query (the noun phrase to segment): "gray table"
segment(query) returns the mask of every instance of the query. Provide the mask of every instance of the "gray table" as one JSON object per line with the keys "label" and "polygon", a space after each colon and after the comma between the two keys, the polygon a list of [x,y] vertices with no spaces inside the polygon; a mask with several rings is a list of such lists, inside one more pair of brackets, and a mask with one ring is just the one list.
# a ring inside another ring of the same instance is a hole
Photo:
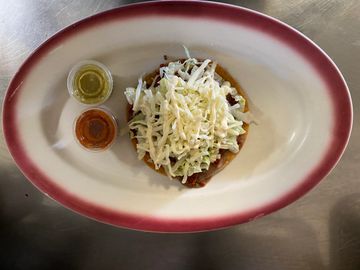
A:
{"label": "gray table", "polygon": [[[350,143],[341,161],[328,177],[306,196],[284,209],[253,222],[214,232],[190,234],[158,234],[137,232],[105,225],[73,213],[43,195],[26,180],[14,163],[5,146],[3,136],[0,136],[0,269],[207,269],[354,269],[360,270],[360,126],[358,121],[360,110],[360,0],[249,0],[230,2],[265,13],[281,20],[296,28],[308,36],[324,49],[336,63],[346,78],[353,98],[355,122]],[[48,1],[44,0],[0,0],[0,96],[2,100],[9,81],[26,57],[41,43],[60,29],[84,17],[131,2],[127,1],[75,0]]]}

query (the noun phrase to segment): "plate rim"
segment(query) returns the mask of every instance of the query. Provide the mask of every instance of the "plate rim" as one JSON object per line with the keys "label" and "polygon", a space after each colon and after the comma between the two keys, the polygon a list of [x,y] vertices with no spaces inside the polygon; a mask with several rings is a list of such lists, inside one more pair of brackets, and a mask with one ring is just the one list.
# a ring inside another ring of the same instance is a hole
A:
{"label": "plate rim", "polygon": [[[299,31],[275,18],[247,8],[221,3],[198,1],[153,1],[123,6],[93,15],[69,25],[56,33],[44,42],[25,60],[12,79],[5,94],[2,109],[2,122],[5,141],[10,153],[18,167],[30,182],[41,191],[66,207],[78,213],[101,222],[117,226],[138,230],[158,232],[184,232],[207,231],[226,227],[250,221],[278,210],[292,203],[305,194],[319,183],[336,166],[347,146],[351,132],[353,120],[353,111],[350,93],[344,78],[337,66],[332,60],[320,47]],[[203,218],[160,218],[123,212],[105,207],[80,198],[56,184],[34,164],[21,143],[16,124],[16,111],[17,95],[23,81],[36,63],[50,50],[67,38],[85,29],[95,27],[100,23],[105,23],[115,20],[124,20],[136,17],[155,16],[159,16],[198,17],[238,25],[245,25],[268,34],[300,53],[317,71],[319,75],[324,81],[329,92],[334,113],[334,126],[332,142],[315,168],[293,189],[279,198],[265,205],[243,212],[220,216],[214,216]],[[203,10],[199,17],[199,9]]]}

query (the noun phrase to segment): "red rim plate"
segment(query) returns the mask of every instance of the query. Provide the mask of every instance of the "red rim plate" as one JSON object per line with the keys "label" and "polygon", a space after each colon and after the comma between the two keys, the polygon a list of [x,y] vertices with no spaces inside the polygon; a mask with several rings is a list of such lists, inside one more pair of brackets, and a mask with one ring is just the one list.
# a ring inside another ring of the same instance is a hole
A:
{"label": "red rim plate", "polygon": [[[3,129],[6,142],[10,152],[21,171],[37,188],[65,206],[88,217],[110,224],[140,230],[166,232],[185,232],[211,230],[242,223],[270,213],[287,205],[299,198],[312,188],[326,176],[337,163],[346,147],[350,135],[352,124],[352,105],[349,91],[342,75],[331,59],[315,44],[309,39],[291,27],[275,19],[257,12],[243,8],[219,3],[184,1],[157,1],[130,5],[104,12],[80,21],[60,31],[45,42],[30,55],[20,68],[9,85],[3,104]],[[21,85],[34,65],[52,49],[63,41],[82,31],[110,21],[115,21],[155,15],[160,16],[169,16],[188,17],[200,19],[209,19],[231,24],[245,26],[270,35],[296,51],[312,65],[325,83],[332,102],[334,114],[334,128],[331,146],[315,168],[303,179],[299,185],[282,197],[268,204],[250,211],[224,216],[217,216],[199,219],[161,219],[148,216],[140,216],[108,209],[77,197],[57,185],[38,167],[34,164],[23,146],[19,136],[16,107]]]}

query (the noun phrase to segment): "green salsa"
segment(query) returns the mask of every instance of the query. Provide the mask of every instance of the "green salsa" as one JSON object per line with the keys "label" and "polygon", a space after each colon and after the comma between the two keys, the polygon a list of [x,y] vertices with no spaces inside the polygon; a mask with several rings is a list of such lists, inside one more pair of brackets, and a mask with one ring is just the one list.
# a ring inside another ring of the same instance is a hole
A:
{"label": "green salsa", "polygon": [[108,76],[104,70],[100,67],[94,64],[86,64],[81,66],[74,76],[73,83],[73,96],[81,102],[87,104],[96,104],[106,100],[112,90],[111,87]]}

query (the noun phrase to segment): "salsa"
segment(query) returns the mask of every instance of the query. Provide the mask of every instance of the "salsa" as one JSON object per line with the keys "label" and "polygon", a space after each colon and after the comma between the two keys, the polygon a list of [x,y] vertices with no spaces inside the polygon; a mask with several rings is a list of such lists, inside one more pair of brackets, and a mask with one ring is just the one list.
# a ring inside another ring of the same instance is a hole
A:
{"label": "salsa", "polygon": [[77,100],[82,103],[87,104],[98,104],[102,103],[107,100],[110,95],[112,91],[113,83],[112,77],[110,71],[102,64],[98,62],[91,60],[87,60],[79,63],[70,71],[68,79],[68,89],[70,94]]}
{"label": "salsa", "polygon": [[103,109],[91,109],[82,113],[78,118],[75,123],[75,132],[76,138],[81,145],[86,148],[92,150],[103,150],[109,147],[113,142],[117,134],[117,129],[116,122],[113,116],[112,116]]}

